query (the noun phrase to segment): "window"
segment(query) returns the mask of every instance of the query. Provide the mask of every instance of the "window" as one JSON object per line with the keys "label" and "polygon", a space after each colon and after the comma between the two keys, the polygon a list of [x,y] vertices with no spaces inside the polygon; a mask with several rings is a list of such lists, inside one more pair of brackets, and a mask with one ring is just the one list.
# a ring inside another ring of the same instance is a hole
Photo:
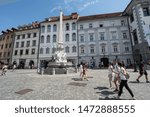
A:
{"label": "window", "polygon": [[125,21],[123,20],[121,20],[121,26],[125,26]]}
{"label": "window", "polygon": [[56,35],[53,35],[53,41],[55,44],[56,40]]}
{"label": "window", "polygon": [[72,41],[76,41],[76,33],[73,33],[72,36]]}
{"label": "window", "polygon": [[36,46],[36,40],[33,40],[32,42],[32,46]]}
{"label": "window", "polygon": [[19,48],[19,42],[16,42],[16,48]]}
{"label": "window", "polygon": [[134,44],[138,44],[139,43],[138,40],[137,34],[135,29],[133,32],[133,34]]}
{"label": "window", "polygon": [[20,39],[20,35],[17,35],[17,39]]}
{"label": "window", "polygon": [[20,50],[20,55],[23,55],[23,50]]}
{"label": "window", "polygon": [[91,46],[90,49],[90,53],[93,54],[94,54],[94,46]]}
{"label": "window", "polygon": [[45,42],[50,43],[50,35],[47,35],[47,41]]}
{"label": "window", "polygon": [[72,48],[72,52],[75,53],[76,51],[76,46],[73,46]]}
{"label": "window", "polygon": [[127,33],[123,32],[123,39],[127,39]]}
{"label": "window", "polygon": [[150,16],[150,12],[148,7],[144,8],[143,9],[143,15],[146,16]]}
{"label": "window", "polygon": [[6,57],[6,53],[5,51],[3,57]]}
{"label": "window", "polygon": [[117,39],[116,31],[112,31],[112,33],[111,31],[112,39]]}
{"label": "window", "polygon": [[129,52],[129,47],[127,46],[125,46],[125,52]]}
{"label": "window", "polygon": [[65,41],[68,42],[69,42],[69,34],[66,34],[65,37]]}
{"label": "window", "polygon": [[89,34],[89,39],[90,41],[94,41],[94,34],[92,33]]}
{"label": "window", "polygon": [[81,54],[84,54],[84,46],[82,46],[81,49]]}
{"label": "window", "polygon": [[25,41],[21,42],[21,47],[24,47],[24,42]]}
{"label": "window", "polygon": [[40,54],[43,54],[43,48],[40,48]]}
{"label": "window", "polygon": [[31,54],[35,54],[35,49],[32,49]]}
{"label": "window", "polygon": [[45,26],[42,26],[41,31],[41,33],[44,33],[45,31]]}
{"label": "window", "polygon": [[89,28],[93,28],[93,26],[91,22],[89,25]]}
{"label": "window", "polygon": [[9,45],[9,48],[11,48],[11,42]]}
{"label": "window", "polygon": [[51,25],[48,25],[47,28],[47,32],[51,32]]}
{"label": "window", "polygon": [[5,47],[6,49],[8,46],[8,44],[6,44]]}
{"label": "window", "polygon": [[80,29],[83,30],[83,25],[80,25]]}
{"label": "window", "polygon": [[117,45],[114,45],[113,47],[114,53],[117,53],[118,52],[118,48]]}
{"label": "window", "polygon": [[41,36],[41,40],[40,43],[44,43],[44,36]]}
{"label": "window", "polygon": [[68,22],[67,24],[66,22],[66,31],[68,31],[70,27]]}
{"label": "window", "polygon": [[101,47],[101,51],[104,55],[105,53],[105,45],[102,45]]}
{"label": "window", "polygon": [[74,21],[72,24],[72,30],[76,30],[76,23]]}
{"label": "window", "polygon": [[80,35],[80,42],[84,42],[84,35]]}
{"label": "window", "polygon": [[9,36],[7,36],[7,39],[9,39]]}
{"label": "window", "polygon": [[1,49],[3,49],[3,45],[1,45]]}
{"label": "window", "polygon": [[0,51],[0,57],[2,57],[2,53]]}
{"label": "window", "polygon": [[105,40],[105,33],[99,33],[100,35],[100,40]]}
{"label": "window", "polygon": [[33,37],[36,37],[37,35],[37,33],[33,33]]}
{"label": "window", "polygon": [[30,45],[30,41],[27,41],[26,43],[26,47],[29,47]]}
{"label": "window", "polygon": [[27,35],[27,38],[31,38],[31,34],[29,32]]}
{"label": "window", "polygon": [[56,32],[57,30],[57,25],[55,23],[53,26],[53,32]]}
{"label": "window", "polygon": [[134,21],[134,17],[132,13],[130,16],[130,22],[132,23]]}
{"label": "window", "polygon": [[50,48],[47,47],[46,50],[46,54],[49,54],[50,52]]}
{"label": "window", "polygon": [[25,34],[23,34],[22,37],[22,39],[25,39]]}
{"label": "window", "polygon": [[54,46],[52,49],[52,53],[55,53],[56,49]]}
{"label": "window", "polygon": [[14,56],[15,55],[19,54],[18,53],[18,50],[15,50]]}
{"label": "window", "polygon": [[25,54],[28,55],[29,53],[29,49],[26,49]]}
{"label": "window", "polygon": [[65,47],[65,52],[68,53],[69,53],[69,47],[67,47],[69,46]]}

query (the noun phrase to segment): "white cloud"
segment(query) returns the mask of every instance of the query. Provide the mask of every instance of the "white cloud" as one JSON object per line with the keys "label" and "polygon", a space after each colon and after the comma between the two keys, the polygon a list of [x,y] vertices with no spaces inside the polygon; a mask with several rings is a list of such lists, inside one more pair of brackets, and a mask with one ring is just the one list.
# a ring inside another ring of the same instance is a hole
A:
{"label": "white cloud", "polygon": [[101,0],[63,0],[63,3],[60,3],[55,7],[51,10],[51,14],[53,12],[61,9],[62,10],[66,10],[68,12],[81,11],[92,5],[93,5],[99,2]]}

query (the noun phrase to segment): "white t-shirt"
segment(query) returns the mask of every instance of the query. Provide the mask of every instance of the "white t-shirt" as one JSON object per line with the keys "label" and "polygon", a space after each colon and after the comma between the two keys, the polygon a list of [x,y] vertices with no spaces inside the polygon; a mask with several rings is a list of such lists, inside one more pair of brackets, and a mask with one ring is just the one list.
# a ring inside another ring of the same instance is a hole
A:
{"label": "white t-shirt", "polygon": [[108,68],[108,74],[112,74],[112,72],[113,66],[111,64]]}
{"label": "white t-shirt", "polygon": [[127,80],[124,74],[126,74],[126,72],[125,68],[121,67],[120,70],[119,74],[122,81],[123,80]]}

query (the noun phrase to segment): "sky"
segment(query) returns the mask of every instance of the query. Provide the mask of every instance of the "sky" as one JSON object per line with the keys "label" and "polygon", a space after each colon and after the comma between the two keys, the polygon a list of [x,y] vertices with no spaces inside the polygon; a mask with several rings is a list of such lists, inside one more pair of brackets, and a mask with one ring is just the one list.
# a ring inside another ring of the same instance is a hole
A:
{"label": "sky", "polygon": [[42,21],[46,18],[53,16],[59,16],[59,11],[62,10],[64,14],[65,15],[69,15],[74,12],[76,12],[81,16],[91,15],[100,14],[110,13],[117,12],[122,12],[127,6],[131,0],[0,0],[0,32],[3,30],[10,29],[13,27],[17,28],[20,25],[28,24],[33,22],[38,21],[38,22]]}

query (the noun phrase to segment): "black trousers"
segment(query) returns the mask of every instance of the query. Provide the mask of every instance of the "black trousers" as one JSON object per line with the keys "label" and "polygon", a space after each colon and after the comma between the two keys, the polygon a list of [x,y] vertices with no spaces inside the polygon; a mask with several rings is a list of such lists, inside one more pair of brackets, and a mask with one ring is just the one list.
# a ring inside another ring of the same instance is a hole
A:
{"label": "black trousers", "polygon": [[131,90],[128,85],[127,80],[121,80],[120,86],[119,89],[118,96],[121,96],[123,88],[124,86],[126,88],[132,97],[134,97],[134,96]]}

